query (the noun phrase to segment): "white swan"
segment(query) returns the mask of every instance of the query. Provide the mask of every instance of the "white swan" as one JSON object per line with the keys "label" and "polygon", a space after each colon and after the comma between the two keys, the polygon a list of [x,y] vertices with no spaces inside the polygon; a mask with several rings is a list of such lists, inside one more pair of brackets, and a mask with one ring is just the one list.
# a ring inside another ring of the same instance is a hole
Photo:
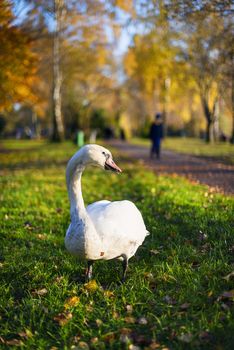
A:
{"label": "white swan", "polygon": [[121,169],[114,163],[110,151],[99,145],[85,145],[68,161],[66,172],[66,179],[70,203],[70,210],[71,222],[66,233],[65,241],[65,245],[68,251],[72,254],[88,261],[88,267],[86,273],[86,280],[92,278],[92,265],[94,261],[102,259],[107,260],[117,258],[123,260],[123,280],[124,280],[128,265],[128,261],[135,253],[138,248],[143,242],[148,232],[146,229],[142,216],[140,212],[133,203],[127,200],[110,202],[106,200],[99,201],[85,207],[82,195],[81,184],[81,176],[86,166],[91,165],[97,166],[106,170],[110,170],[121,173]]}

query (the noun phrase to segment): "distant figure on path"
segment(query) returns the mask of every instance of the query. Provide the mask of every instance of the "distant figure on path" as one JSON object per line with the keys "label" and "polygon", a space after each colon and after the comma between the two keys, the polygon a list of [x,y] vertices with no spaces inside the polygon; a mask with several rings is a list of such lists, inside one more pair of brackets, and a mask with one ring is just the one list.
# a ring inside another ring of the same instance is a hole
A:
{"label": "distant figure on path", "polygon": [[155,153],[158,160],[159,158],[160,160],[160,148],[161,140],[163,137],[163,122],[162,117],[160,113],[157,113],[155,117],[155,119],[151,126],[150,131],[150,138],[152,142],[152,144],[150,152],[150,158],[152,159]]}

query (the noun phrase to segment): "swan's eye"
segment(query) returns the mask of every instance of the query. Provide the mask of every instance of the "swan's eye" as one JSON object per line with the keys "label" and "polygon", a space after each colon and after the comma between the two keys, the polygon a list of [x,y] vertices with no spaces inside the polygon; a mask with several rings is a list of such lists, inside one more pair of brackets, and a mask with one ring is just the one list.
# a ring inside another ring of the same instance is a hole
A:
{"label": "swan's eye", "polygon": [[107,160],[110,156],[110,155],[103,151],[102,153],[105,157]]}

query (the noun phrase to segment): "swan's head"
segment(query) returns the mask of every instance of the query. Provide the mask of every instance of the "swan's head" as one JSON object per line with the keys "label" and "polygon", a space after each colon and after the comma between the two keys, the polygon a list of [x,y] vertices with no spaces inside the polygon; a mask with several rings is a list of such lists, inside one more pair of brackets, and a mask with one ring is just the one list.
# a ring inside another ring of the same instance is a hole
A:
{"label": "swan's head", "polygon": [[98,166],[99,167],[106,170],[109,170],[120,173],[123,171],[114,163],[111,152],[105,148],[101,146],[94,144],[84,145],[80,150],[79,153],[81,153],[82,162],[85,166],[88,165]]}

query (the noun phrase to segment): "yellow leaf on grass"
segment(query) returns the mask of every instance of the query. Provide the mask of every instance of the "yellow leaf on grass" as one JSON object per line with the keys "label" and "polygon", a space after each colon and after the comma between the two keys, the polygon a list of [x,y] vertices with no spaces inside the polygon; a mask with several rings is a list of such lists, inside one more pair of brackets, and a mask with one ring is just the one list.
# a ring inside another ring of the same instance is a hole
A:
{"label": "yellow leaf on grass", "polygon": [[90,292],[94,292],[99,289],[99,287],[96,281],[95,280],[91,280],[93,281],[90,281],[86,283],[85,284],[84,286],[85,290],[89,291]]}
{"label": "yellow leaf on grass", "polygon": [[114,297],[114,292],[113,291],[105,290],[104,292],[104,296],[110,298]]}
{"label": "yellow leaf on grass", "polygon": [[69,298],[68,298],[65,303],[64,306],[65,309],[68,309],[74,307],[78,305],[80,301],[80,298],[78,296],[74,296]]}

